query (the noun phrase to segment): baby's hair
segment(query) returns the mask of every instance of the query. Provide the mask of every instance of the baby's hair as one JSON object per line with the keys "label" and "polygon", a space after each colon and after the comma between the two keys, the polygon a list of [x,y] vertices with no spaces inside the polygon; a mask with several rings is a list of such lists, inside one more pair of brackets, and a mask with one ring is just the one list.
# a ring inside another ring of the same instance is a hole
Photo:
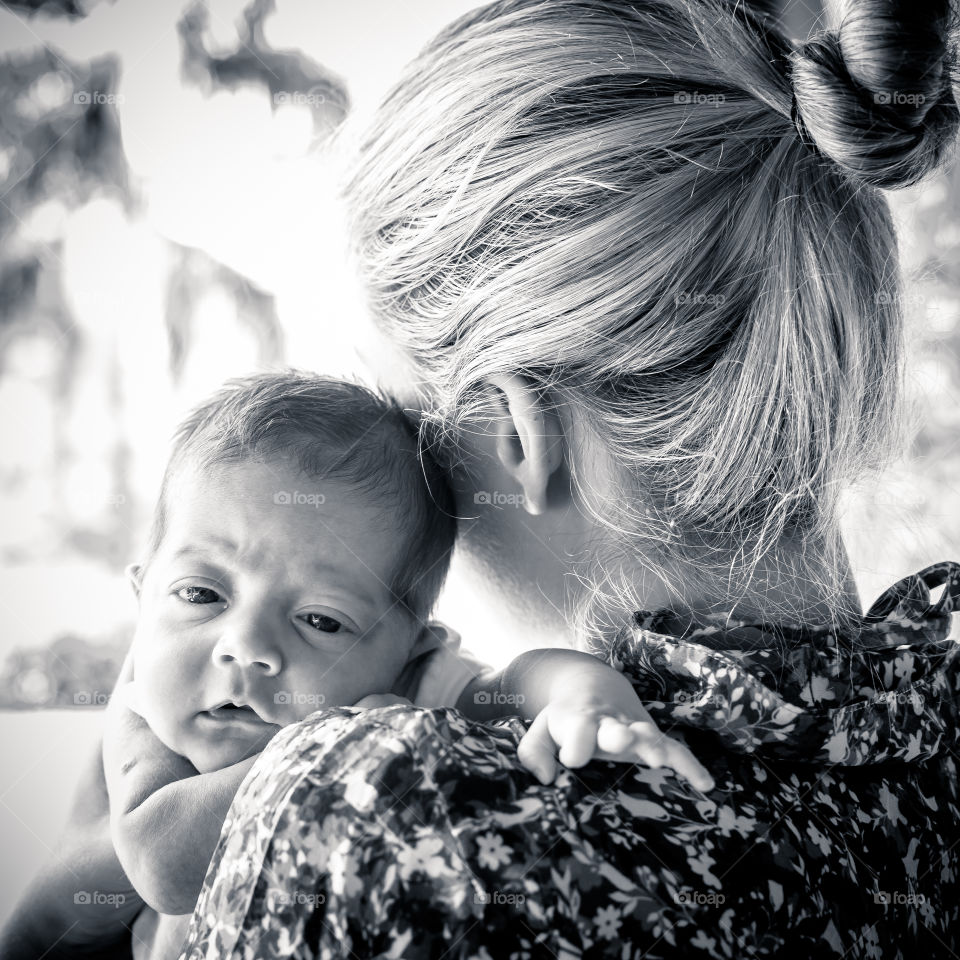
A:
{"label": "baby's hair", "polygon": [[541,395],[564,401],[619,489],[601,502],[572,464],[579,502],[612,535],[600,543],[590,578],[597,600],[581,625],[598,625],[605,609],[616,623],[644,597],[620,572],[641,556],[667,584],[696,569],[724,597],[747,591],[759,563],[787,538],[825,546],[826,562],[816,578],[843,612],[843,553],[837,518],[838,495],[861,471],[882,464],[901,441],[902,297],[895,228],[880,188],[911,185],[946,158],[957,131],[955,20],[948,1],[864,0],[851,5],[840,27],[794,50],[770,18],[735,0],[501,0],[463,15],[429,43],[392,90],[362,138],[345,186],[357,263],[376,321],[413,360],[422,393],[422,429],[454,455],[492,377],[521,373]]}
{"label": "baby's hair", "polygon": [[419,620],[428,617],[442,589],[456,535],[455,505],[444,473],[428,453],[419,449],[416,427],[395,402],[357,383],[291,370],[250,375],[232,379],[193,409],[176,429],[148,540],[148,561],[161,546],[166,527],[170,484],[186,468],[204,470],[224,463],[290,461],[310,480],[324,479],[345,483],[364,501],[382,507],[401,543],[390,589],[397,601]]}

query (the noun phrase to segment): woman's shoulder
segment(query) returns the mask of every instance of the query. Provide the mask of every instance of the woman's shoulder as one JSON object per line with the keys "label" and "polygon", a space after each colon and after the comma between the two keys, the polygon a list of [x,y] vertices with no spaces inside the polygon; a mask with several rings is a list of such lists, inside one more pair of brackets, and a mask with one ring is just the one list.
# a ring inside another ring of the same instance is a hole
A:
{"label": "woman's shoulder", "polygon": [[[730,625],[725,647],[658,633],[639,623],[619,650],[621,667],[639,684],[645,670],[657,677],[659,700],[644,700],[653,717],[708,764],[718,786],[703,795],[668,769],[594,762],[541,785],[518,761],[517,746],[527,727],[517,718],[477,724],[453,709],[398,705],[365,711],[347,707],[319,711],[276,736],[246,779],[228,815],[191,931],[189,957],[200,957],[214,939],[223,957],[291,948],[290,929],[298,930],[314,951],[349,949],[357,955],[434,956],[443,942],[449,958],[529,957],[548,947],[556,956],[616,956],[655,948],[649,955],[721,957],[789,947],[809,953],[852,950],[873,938],[893,947],[917,942],[910,930],[929,930],[948,943],[960,923],[960,850],[940,848],[960,817],[956,765],[947,746],[956,735],[957,649],[944,641],[959,578],[956,565],[939,565],[893,587],[864,615],[859,647],[838,631],[804,632],[804,644],[733,645],[747,625]],[[919,912],[919,926],[877,906],[896,900]],[[949,585],[937,601],[929,595],[938,580]]]}
{"label": "woman's shoulder", "polygon": [[[291,908],[316,940],[348,946],[358,955],[428,956],[451,929],[459,932],[453,957],[532,956],[545,944],[559,956],[590,949],[598,956],[621,956],[625,944],[638,951],[659,942],[663,955],[725,956],[775,945],[778,931],[811,950],[849,949],[874,928],[892,945],[908,936],[895,914],[879,915],[876,896],[913,896],[927,926],[948,942],[958,917],[957,854],[930,854],[959,818],[955,765],[916,764],[868,771],[773,763],[744,753],[722,752],[710,761],[718,788],[704,796],[668,770],[600,763],[562,773],[555,784],[541,785],[518,763],[515,747],[525,728],[519,720],[475,724],[453,710],[394,706],[362,713],[346,708],[318,713],[271,743],[245,783],[229,815],[197,914],[224,920],[193,929],[193,947],[235,929],[238,950],[257,953],[263,937],[286,937]],[[688,731],[688,742],[700,756],[709,744],[703,731]],[[901,809],[896,799],[907,790],[914,799]],[[324,923],[309,925],[318,910]]]}

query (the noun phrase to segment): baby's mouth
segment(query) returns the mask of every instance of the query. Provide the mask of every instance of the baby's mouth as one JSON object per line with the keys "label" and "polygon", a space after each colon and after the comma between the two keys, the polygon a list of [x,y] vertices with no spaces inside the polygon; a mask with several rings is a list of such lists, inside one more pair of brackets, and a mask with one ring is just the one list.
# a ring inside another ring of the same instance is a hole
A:
{"label": "baby's mouth", "polygon": [[229,721],[247,724],[262,725],[267,722],[251,707],[245,704],[238,704],[227,701],[204,712],[209,716],[218,721]]}

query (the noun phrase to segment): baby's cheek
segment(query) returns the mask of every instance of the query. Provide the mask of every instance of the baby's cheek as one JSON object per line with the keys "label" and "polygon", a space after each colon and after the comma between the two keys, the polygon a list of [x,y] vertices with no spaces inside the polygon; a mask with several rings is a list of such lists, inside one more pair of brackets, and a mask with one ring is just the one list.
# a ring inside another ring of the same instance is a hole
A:
{"label": "baby's cheek", "polygon": [[180,754],[181,739],[174,714],[165,698],[152,695],[141,699],[142,708],[141,713],[156,736],[169,748]]}
{"label": "baby's cheek", "polygon": [[339,695],[336,678],[333,679],[332,690],[330,673],[334,671],[300,668],[296,665],[291,665],[281,679],[282,685],[269,696],[268,702],[264,704],[265,709],[270,711],[268,719],[281,726],[286,726],[300,721],[319,710],[338,705],[343,702]]}
{"label": "baby's cheek", "polygon": [[318,710],[324,709],[326,705],[325,699],[321,700],[312,698],[296,704],[292,709],[285,711],[277,721],[280,726],[287,726],[302,721]]}
{"label": "baby's cheek", "polygon": [[176,752],[183,753],[180,748],[183,737],[178,725],[179,716],[183,711],[181,706],[186,688],[165,682],[162,672],[155,669],[155,665],[146,659],[141,664],[135,663],[135,681],[138,710],[156,736],[168,747]]}

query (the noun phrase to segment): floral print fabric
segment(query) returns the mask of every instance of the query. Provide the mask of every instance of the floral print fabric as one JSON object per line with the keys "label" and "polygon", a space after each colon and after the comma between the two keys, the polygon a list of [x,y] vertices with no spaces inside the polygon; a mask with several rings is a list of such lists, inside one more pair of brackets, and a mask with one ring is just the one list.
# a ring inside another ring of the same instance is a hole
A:
{"label": "floral print fabric", "polygon": [[517,762],[516,746],[526,727],[516,717],[482,725],[453,710],[395,706],[367,711],[344,707],[319,712],[277,734],[243,784],[228,816],[181,954],[182,958],[373,957],[497,960],[501,958],[862,957],[953,956],[960,947],[960,807],[957,770],[960,645],[950,637],[951,611],[960,605],[960,564],[939,563],[893,586],[856,625],[843,628],[756,625],[720,618],[694,624],[668,612],[639,613],[607,652],[608,661],[625,672],[661,728],[683,738],[715,776],[716,789],[703,795],[668,769],[594,762],[543,786]]}

